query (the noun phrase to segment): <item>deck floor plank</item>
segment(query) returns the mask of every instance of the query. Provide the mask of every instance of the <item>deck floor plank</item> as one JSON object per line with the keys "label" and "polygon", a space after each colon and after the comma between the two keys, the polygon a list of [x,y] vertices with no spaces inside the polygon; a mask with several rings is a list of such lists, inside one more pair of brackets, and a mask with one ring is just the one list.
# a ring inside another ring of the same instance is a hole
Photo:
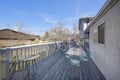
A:
{"label": "deck floor plank", "polygon": [[65,54],[61,54],[60,52],[62,51],[59,51],[55,53],[46,58],[45,58],[38,63],[37,62],[37,66],[38,70],[37,68],[36,80],[105,80],[104,76],[102,74],[93,61],[91,60],[87,62],[81,62],[81,68],[79,67],[77,67],[70,65],[69,61],[65,58]]}

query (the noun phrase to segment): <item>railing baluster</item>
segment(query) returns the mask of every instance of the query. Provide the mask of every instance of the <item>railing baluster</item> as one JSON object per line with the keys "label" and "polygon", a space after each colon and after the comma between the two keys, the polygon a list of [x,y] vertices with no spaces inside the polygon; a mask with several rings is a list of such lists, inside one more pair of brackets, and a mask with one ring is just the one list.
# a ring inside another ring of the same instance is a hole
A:
{"label": "railing baluster", "polygon": [[26,58],[26,48],[23,49],[24,53],[24,57]]}
{"label": "railing baluster", "polygon": [[18,59],[19,61],[18,57],[19,59],[18,54],[18,49],[14,50],[16,51],[16,72],[18,69]]}
{"label": "railing baluster", "polygon": [[46,45],[46,57],[48,57],[48,45]]}
{"label": "railing baluster", "polygon": [[[50,55],[55,52],[56,48],[56,44],[54,43],[50,43],[48,44],[42,44],[38,45],[40,44],[35,45],[25,46],[15,47],[7,48],[1,51],[0,50],[0,54],[2,53],[4,58],[6,59],[4,60],[7,60],[11,61],[16,62],[16,66],[15,69],[16,71],[24,69],[28,67],[28,64],[27,66],[24,60],[31,58],[32,60],[32,57],[36,57],[37,58],[33,59],[36,63],[37,62],[44,58],[49,56]],[[4,66],[2,70],[2,72],[0,72],[0,78],[1,76],[2,75],[3,75],[2,78],[7,73],[9,72],[9,68],[7,68],[11,65],[7,63],[6,63],[2,65],[4,65]],[[61,46],[61,44],[59,41],[57,44],[58,50]],[[31,64],[33,61],[30,62],[30,63]],[[4,75],[2,73],[5,72]],[[1,65],[0,68],[1,70]],[[23,62],[20,62],[21,61]]]}
{"label": "railing baluster", "polygon": [[3,50],[2,55],[2,60],[3,60],[2,64],[1,68],[2,67],[1,69],[2,73],[2,79],[5,79],[6,75],[5,69],[6,67],[4,60],[5,60],[5,52]]}

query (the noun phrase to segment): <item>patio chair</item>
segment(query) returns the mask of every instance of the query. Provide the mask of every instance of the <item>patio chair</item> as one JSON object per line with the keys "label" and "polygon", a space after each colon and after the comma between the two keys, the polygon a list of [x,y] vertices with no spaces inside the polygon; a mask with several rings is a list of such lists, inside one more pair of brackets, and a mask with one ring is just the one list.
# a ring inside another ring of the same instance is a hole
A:
{"label": "patio chair", "polygon": [[[78,78],[80,78],[80,79],[81,80],[82,80],[82,77],[81,74],[82,75],[81,70],[81,66],[82,68],[81,63],[83,61],[89,61],[89,58],[87,56],[83,56],[73,55],[66,55],[67,58],[69,62],[69,66],[71,67],[75,67],[79,69],[80,73],[80,74],[81,75],[77,75],[77,77],[76,77],[76,74],[74,72],[70,72],[70,69],[72,68],[68,68],[68,74],[67,75],[68,77],[73,79],[74,80],[78,80]],[[74,77],[73,75],[74,75],[75,75]],[[81,77],[78,77],[80,76],[81,76]]]}
{"label": "patio chair", "polygon": [[81,61],[80,56],[74,55],[70,55],[68,58],[70,65],[80,67],[80,63]]}
{"label": "patio chair", "polygon": [[79,75],[77,75],[73,72],[71,72],[71,69],[75,67],[76,68],[80,69],[80,57],[75,55],[68,55],[67,53],[66,57],[68,61],[69,66],[67,70],[67,75],[66,73],[67,77],[68,79],[69,77],[69,80],[73,79],[71,80],[78,80],[76,79],[80,77],[76,77]]}

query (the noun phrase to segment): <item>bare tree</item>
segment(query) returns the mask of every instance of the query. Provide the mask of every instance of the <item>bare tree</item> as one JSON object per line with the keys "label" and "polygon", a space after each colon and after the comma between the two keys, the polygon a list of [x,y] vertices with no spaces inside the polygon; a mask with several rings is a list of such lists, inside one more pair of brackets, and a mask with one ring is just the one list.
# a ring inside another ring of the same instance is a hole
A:
{"label": "bare tree", "polygon": [[43,40],[45,40],[49,41],[50,37],[50,35],[48,31],[46,31],[43,37]]}
{"label": "bare tree", "polygon": [[24,29],[25,25],[23,21],[18,21],[15,26],[16,30],[16,31],[23,32],[24,32]]}
{"label": "bare tree", "polygon": [[74,38],[76,42],[80,42],[81,41],[79,32],[78,27],[78,23],[73,23],[73,38]]}
{"label": "bare tree", "polygon": [[68,29],[67,30],[61,22],[57,22],[59,23],[54,27],[53,26],[50,30],[50,37],[52,41],[67,41],[69,38],[71,34],[71,33]]}

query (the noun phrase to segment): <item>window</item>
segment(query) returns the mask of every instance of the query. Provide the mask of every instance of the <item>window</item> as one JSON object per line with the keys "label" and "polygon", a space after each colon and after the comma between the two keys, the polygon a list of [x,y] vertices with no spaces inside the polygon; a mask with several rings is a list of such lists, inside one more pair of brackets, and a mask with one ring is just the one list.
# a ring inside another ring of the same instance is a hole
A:
{"label": "window", "polygon": [[105,33],[104,35],[105,31],[105,23],[104,23],[98,26],[98,43],[103,44],[104,44]]}

